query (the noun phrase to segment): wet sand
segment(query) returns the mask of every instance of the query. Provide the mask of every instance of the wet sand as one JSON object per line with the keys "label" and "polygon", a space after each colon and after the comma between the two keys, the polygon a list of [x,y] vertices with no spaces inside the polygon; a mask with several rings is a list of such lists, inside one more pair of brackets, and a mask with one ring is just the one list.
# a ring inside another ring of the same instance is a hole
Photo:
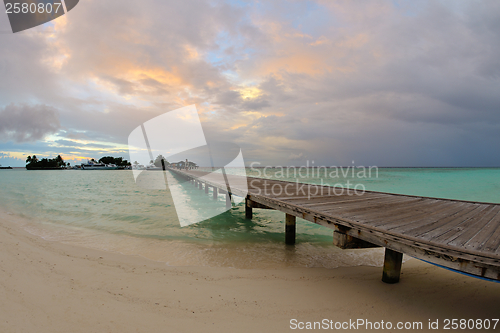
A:
{"label": "wet sand", "polygon": [[297,319],[297,324],[324,320],[341,323],[361,319],[374,322],[422,322],[424,332],[430,320],[434,322],[438,319],[440,329],[433,332],[442,331],[444,319],[474,319],[499,317],[500,284],[467,277],[413,259],[404,263],[400,284],[388,285],[381,282],[381,267],[356,267],[331,269],[317,268],[243,269],[206,267],[172,267],[140,257],[102,251],[45,240],[27,232],[6,215],[0,215],[0,332],[255,332],[292,332],[290,320]]}

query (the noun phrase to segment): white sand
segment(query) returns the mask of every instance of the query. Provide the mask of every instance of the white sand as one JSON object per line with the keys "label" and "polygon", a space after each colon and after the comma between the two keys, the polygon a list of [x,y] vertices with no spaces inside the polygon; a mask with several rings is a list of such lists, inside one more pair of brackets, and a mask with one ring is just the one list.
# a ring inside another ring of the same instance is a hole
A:
{"label": "white sand", "polygon": [[192,267],[172,267],[142,258],[100,251],[48,241],[28,233],[4,216],[0,220],[0,332],[246,332],[290,332],[290,320],[294,318],[302,322],[324,320],[343,321],[366,319],[375,322],[422,321],[425,329],[429,319],[434,320],[447,318],[470,319],[500,317],[500,284],[479,280],[444,270],[416,260],[411,260],[404,264],[401,282],[395,285],[381,283],[381,267],[359,267],[335,269],[308,268],[269,270],[242,270],[226,268]]}

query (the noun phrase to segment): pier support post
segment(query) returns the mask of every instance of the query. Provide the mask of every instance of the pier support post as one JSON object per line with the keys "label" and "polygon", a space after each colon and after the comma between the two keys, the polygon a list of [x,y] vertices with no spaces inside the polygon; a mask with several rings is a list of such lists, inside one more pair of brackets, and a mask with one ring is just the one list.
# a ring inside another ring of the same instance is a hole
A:
{"label": "pier support post", "polygon": [[285,243],[288,245],[293,245],[295,244],[296,232],[296,217],[292,215],[288,214],[286,214],[285,223]]}
{"label": "pier support post", "polygon": [[218,195],[218,189],[217,187],[213,187],[213,199],[217,199]]}
{"label": "pier support post", "polygon": [[200,182],[202,181],[198,182],[198,189],[201,190],[202,190],[202,182]]}
{"label": "pier support post", "polygon": [[205,183],[205,192],[207,195],[209,191],[209,187],[207,183]]}
{"label": "pier support post", "polygon": [[231,208],[232,204],[231,206],[231,198],[229,192],[226,192],[226,208],[229,208],[227,209]]}
{"label": "pier support post", "polygon": [[383,282],[391,284],[399,282],[402,263],[403,254],[399,252],[394,251],[386,247],[385,251],[385,255],[382,280]]}
{"label": "pier support post", "polygon": [[333,245],[334,245],[342,249],[355,249],[368,248],[381,247],[358,238],[352,236],[347,234],[349,228],[339,225],[335,225],[335,229],[333,232]]}
{"label": "pier support post", "polygon": [[253,215],[253,210],[251,204],[251,200],[247,198],[245,200],[245,215],[246,219],[252,219]]}

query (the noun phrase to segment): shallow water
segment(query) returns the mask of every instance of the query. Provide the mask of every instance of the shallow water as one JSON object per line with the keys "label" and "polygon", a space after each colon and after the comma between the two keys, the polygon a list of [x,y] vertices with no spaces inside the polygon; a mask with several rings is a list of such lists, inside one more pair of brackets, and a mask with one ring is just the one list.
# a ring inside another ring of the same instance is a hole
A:
{"label": "shallow water", "polygon": [[[244,219],[244,207],[241,203],[228,211],[200,223],[181,228],[177,216],[175,207],[169,191],[145,189],[136,185],[131,171],[125,170],[109,171],[84,171],[76,170],[46,171],[0,170],[0,208],[13,214],[26,230],[50,240],[54,240],[133,255],[139,255],[173,265],[202,265],[244,268],[295,267],[333,267],[364,265],[381,266],[383,259],[383,249],[351,250],[339,250],[331,245],[332,230],[298,219],[297,224],[297,246],[287,248],[283,243],[284,214],[280,212],[255,209],[253,221]],[[310,171],[303,169],[300,175],[289,170],[288,175],[278,168],[265,170],[248,168],[227,170],[231,173],[293,181],[298,178],[301,182],[344,186],[349,180],[349,186],[385,192],[500,203],[500,169],[378,169],[377,175],[373,169],[371,177],[358,177],[362,175],[350,172],[336,176],[333,169]],[[204,192],[185,185],[182,195],[201,212],[208,207],[204,204],[207,198]],[[224,196],[220,195],[218,200],[224,205]]]}

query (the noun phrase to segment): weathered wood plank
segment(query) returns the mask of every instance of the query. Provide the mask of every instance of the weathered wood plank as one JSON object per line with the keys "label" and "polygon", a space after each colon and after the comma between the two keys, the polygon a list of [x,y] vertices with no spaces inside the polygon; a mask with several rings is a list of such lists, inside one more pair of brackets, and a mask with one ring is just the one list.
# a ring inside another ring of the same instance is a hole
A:
{"label": "weathered wood plank", "polygon": [[433,241],[440,243],[448,243],[462,234],[463,230],[467,230],[468,227],[475,224],[477,220],[479,220],[493,207],[488,205],[481,205],[478,209],[474,211],[474,215],[469,216],[471,217],[465,218],[457,219],[447,225],[448,230],[436,237],[432,238]]}
{"label": "weathered wood plank", "polygon": [[352,219],[357,220],[371,221],[376,219],[389,217],[410,212],[413,209],[420,207],[424,207],[432,202],[426,200],[429,199],[416,198],[408,198],[405,200],[388,201],[385,205],[382,201],[380,205],[374,206],[369,205],[361,208],[340,211],[339,213],[346,216],[349,215]]}
{"label": "weathered wood plank", "polygon": [[251,200],[249,200],[249,204],[250,204],[252,208],[265,209],[272,209],[272,208],[261,204],[253,201]]}
{"label": "weathered wood plank", "polygon": [[378,195],[366,193],[362,195],[351,195],[343,194],[339,195],[307,196],[290,196],[276,197],[276,199],[292,203],[296,203],[304,199],[306,203],[321,203],[342,201],[349,200],[369,200],[377,198],[381,198],[392,197],[388,195]]}
{"label": "weathered wood plank", "polygon": [[491,236],[484,244],[481,248],[483,251],[492,252],[496,252],[500,245],[500,222],[500,217],[498,216],[497,216],[493,219],[497,221],[497,223],[495,223],[497,226],[495,230],[491,235]]}
{"label": "weathered wood plank", "polygon": [[365,197],[361,196],[349,197],[340,196],[335,199],[337,200],[331,200],[333,199],[328,200],[320,198],[314,198],[310,200],[302,200],[286,201],[298,205],[300,205],[305,207],[309,207],[313,209],[321,208],[323,206],[329,206],[341,204],[349,204],[357,202],[368,203],[368,201],[373,201],[377,200],[377,202],[382,202],[382,200],[391,201],[394,199],[386,196],[375,196]]}
{"label": "weathered wood plank", "polygon": [[380,246],[370,243],[337,230],[333,230],[333,245],[334,245],[342,249],[356,249],[367,248],[380,247]]}
{"label": "weathered wood plank", "polygon": [[362,200],[358,201],[348,202],[319,209],[324,212],[335,212],[335,214],[341,214],[345,215],[354,216],[355,213],[360,214],[365,211],[372,211],[372,212],[376,209],[383,209],[389,205],[393,204],[396,205],[404,204],[412,201],[419,200],[418,198],[407,198],[396,197],[392,198],[377,198],[370,200],[366,202]]}
{"label": "weathered wood plank", "polygon": [[[409,216],[400,220],[396,220],[396,219],[385,224],[375,224],[373,225],[386,230],[390,230],[393,232],[399,232],[408,231],[414,229],[418,227],[422,227],[437,220],[458,212],[462,207],[449,202],[441,202],[433,206],[428,207],[431,208],[435,208],[430,212],[426,208],[417,214]],[[371,223],[367,223],[368,225],[372,225]]]}
{"label": "weathered wood plank", "polygon": [[359,203],[357,205],[343,206],[329,213],[341,217],[345,217],[355,221],[367,221],[380,216],[386,216],[390,210],[395,214],[400,211],[406,211],[412,207],[417,205],[421,205],[423,199],[419,198],[407,198],[403,200],[398,198],[394,200],[380,201],[373,201],[367,204]]}
{"label": "weathered wood plank", "polygon": [[478,251],[482,248],[482,246],[491,236],[497,227],[497,219],[500,215],[500,213],[497,213],[486,225],[473,236],[470,240],[465,243],[463,247],[467,250]]}
{"label": "weathered wood plank", "polygon": [[441,235],[445,232],[449,230],[450,225],[456,225],[457,221],[464,220],[468,219],[477,213],[479,213],[482,209],[481,205],[473,204],[469,204],[470,207],[466,208],[464,214],[457,214],[437,221],[433,228],[424,232],[421,232],[415,236],[422,239],[430,240],[437,237]]}
{"label": "weathered wood plank", "polygon": [[450,241],[448,244],[454,246],[463,246],[470,241],[495,217],[500,211],[500,206],[496,205],[489,205],[490,209],[482,215],[479,219],[474,216],[475,224],[469,226],[462,232],[460,236]]}
{"label": "weathered wood plank", "polygon": [[414,236],[424,233],[444,225],[455,218],[466,213],[475,208],[475,207],[468,204],[464,204],[456,208],[452,207],[448,210],[444,211],[440,214],[436,215],[429,223],[422,224],[410,229],[410,228],[402,230],[394,229],[390,231],[396,232],[400,232],[405,235]]}
{"label": "weathered wood plank", "polygon": [[[435,209],[439,211],[439,215],[433,215],[433,220],[436,221],[440,218],[445,218],[458,212],[461,208],[454,206],[449,206],[437,204],[436,205]],[[398,226],[402,232],[409,232],[410,229],[416,229],[421,227],[424,228],[429,225],[426,218],[422,219],[416,218],[414,216],[414,220],[411,224],[411,226],[405,227]],[[423,211],[430,215],[430,213],[427,209],[431,207],[426,206]],[[386,230],[388,227],[379,226]],[[438,208],[443,206],[442,210]],[[397,228],[394,228],[393,231]]]}
{"label": "weathered wood plank", "polygon": [[[414,225],[422,218],[432,216],[438,213],[456,206],[452,203],[437,201],[427,201],[420,205],[410,208],[404,212],[396,215],[392,214],[370,219],[365,221],[367,225],[369,225],[386,229],[401,227],[410,223]],[[423,224],[426,222],[419,222]]]}

